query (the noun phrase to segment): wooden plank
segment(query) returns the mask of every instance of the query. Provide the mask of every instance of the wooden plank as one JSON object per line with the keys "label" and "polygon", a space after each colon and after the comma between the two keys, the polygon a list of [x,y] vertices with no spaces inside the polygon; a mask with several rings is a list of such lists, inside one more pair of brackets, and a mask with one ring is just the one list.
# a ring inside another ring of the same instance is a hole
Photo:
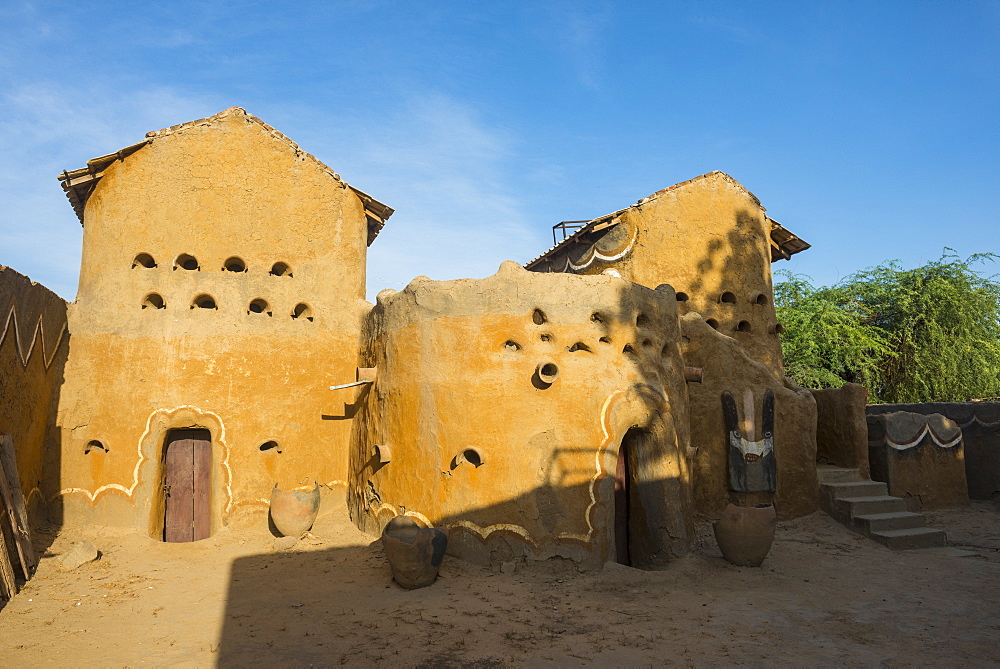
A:
{"label": "wooden plank", "polygon": [[168,444],[165,462],[166,475],[165,482],[167,487],[165,505],[164,542],[191,542],[193,537],[194,502],[193,479],[193,451],[194,439],[177,439]]}
{"label": "wooden plank", "polygon": [[[7,530],[4,513],[0,513],[0,600],[10,600],[17,592],[17,586],[6,538]],[[0,508],[4,505],[0,502]]]}
{"label": "wooden plank", "polygon": [[8,477],[1,462],[0,464],[0,499],[5,507],[5,515],[8,520],[14,536],[14,541],[22,569],[26,580],[31,578],[32,566],[28,556],[34,554],[28,538],[27,532],[21,529],[14,507],[13,496],[8,483]]}
{"label": "wooden plank", "polygon": [[211,532],[211,514],[210,503],[211,481],[211,444],[208,440],[193,440],[194,447],[193,454],[193,524],[192,539],[196,541],[210,537]]}
{"label": "wooden plank", "polygon": [[13,509],[16,515],[25,538],[25,548],[32,570],[37,566],[38,560],[31,537],[29,518],[24,497],[19,478],[13,441],[10,435],[0,435],[0,461],[7,476],[7,482],[12,493]]}

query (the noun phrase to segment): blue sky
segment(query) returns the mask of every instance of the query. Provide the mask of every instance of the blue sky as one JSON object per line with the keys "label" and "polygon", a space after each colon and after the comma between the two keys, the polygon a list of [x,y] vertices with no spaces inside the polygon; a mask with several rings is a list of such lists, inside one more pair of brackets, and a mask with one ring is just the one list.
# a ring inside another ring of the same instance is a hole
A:
{"label": "blue sky", "polygon": [[551,246],[551,226],[561,220],[588,219],[619,209],[663,187],[716,169],[728,172],[757,195],[775,218],[814,247],[776,266],[832,283],[856,270],[893,258],[910,267],[937,258],[946,245],[962,255],[1000,250],[1000,2],[598,2],[278,2],[62,3],[0,1],[0,260],[73,300],[82,232],[54,176],[141,139],[145,132],[242,106],[284,132],[354,184],[398,210],[369,252],[369,293],[403,286],[418,273],[439,279],[489,276],[505,258],[525,262]]}

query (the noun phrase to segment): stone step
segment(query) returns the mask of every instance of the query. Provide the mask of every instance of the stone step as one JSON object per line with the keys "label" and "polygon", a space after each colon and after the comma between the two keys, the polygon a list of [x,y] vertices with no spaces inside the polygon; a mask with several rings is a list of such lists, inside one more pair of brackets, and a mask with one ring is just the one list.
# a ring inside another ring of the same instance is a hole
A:
{"label": "stone step", "polygon": [[897,512],[860,515],[853,518],[853,526],[866,534],[883,531],[918,528],[924,527],[925,519],[923,514],[907,512]]}
{"label": "stone step", "polygon": [[905,499],[884,495],[878,496],[865,496],[840,498],[835,501],[835,505],[846,517],[851,518],[863,515],[867,515],[907,511]]}
{"label": "stone step", "polygon": [[947,540],[945,532],[930,528],[914,528],[878,531],[870,533],[870,537],[894,550],[899,550],[947,546]]}
{"label": "stone step", "polygon": [[821,484],[855,481],[862,481],[858,469],[851,469],[828,466],[817,466],[817,476]]}
{"label": "stone step", "polygon": [[851,482],[824,483],[822,486],[832,493],[834,499],[838,499],[864,497],[887,496],[888,492],[887,486],[884,482],[872,481],[855,481]]}

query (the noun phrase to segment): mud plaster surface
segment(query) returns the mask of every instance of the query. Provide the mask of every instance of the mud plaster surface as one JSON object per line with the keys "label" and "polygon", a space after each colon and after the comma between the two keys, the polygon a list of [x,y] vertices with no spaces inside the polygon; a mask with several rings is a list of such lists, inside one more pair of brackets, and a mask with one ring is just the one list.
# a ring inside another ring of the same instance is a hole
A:
{"label": "mud plaster surface", "polygon": [[1000,623],[994,614],[1000,602],[1000,509],[991,502],[976,502],[970,508],[929,513],[929,524],[947,530],[954,544],[974,546],[981,558],[953,558],[925,552],[892,552],[852,533],[821,513],[778,524],[775,546],[762,569],[732,567],[721,559],[707,524],[700,525],[696,553],[661,572],[641,572],[615,565],[583,575],[560,561],[519,565],[515,574],[500,574],[446,556],[439,581],[427,589],[406,592],[393,585],[379,545],[349,524],[345,508],[329,504],[310,537],[288,552],[274,554],[263,516],[251,516],[198,544],[162,544],[130,529],[69,529],[37,538],[51,543],[48,556],[67,550],[73,540],[90,539],[105,553],[101,560],[69,573],[61,570],[55,557],[44,557],[35,580],[0,612],[0,666],[221,665],[225,666],[388,665],[476,666],[613,664],[640,665],[976,665],[1000,662]]}

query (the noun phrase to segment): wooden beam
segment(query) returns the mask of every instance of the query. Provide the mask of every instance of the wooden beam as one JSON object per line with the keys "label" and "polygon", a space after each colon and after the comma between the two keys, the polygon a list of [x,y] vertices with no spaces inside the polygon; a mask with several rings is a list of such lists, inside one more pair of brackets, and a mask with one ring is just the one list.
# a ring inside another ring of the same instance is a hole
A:
{"label": "wooden beam", "polygon": [[30,525],[26,502],[21,485],[17,467],[13,440],[10,435],[0,435],[0,463],[7,475],[7,482],[12,494],[14,510],[26,539],[26,547],[32,569],[37,566],[38,561],[30,535]]}
{"label": "wooden beam", "polygon": [[[20,514],[17,510],[25,508],[19,482],[15,489],[9,481],[17,479],[16,460],[12,465],[9,470],[4,461],[9,458],[3,456],[0,460],[0,501],[4,503],[7,518],[14,535],[14,540],[25,580],[30,580],[36,561],[35,554],[31,541],[26,518],[23,524],[19,518]],[[9,436],[5,436],[0,447],[0,453],[5,453],[9,443],[11,460],[13,460],[13,445]]]}
{"label": "wooden beam", "polygon": [[17,591],[16,579],[10,559],[10,555],[5,537],[6,533],[2,515],[0,515],[0,600],[11,600]]}

